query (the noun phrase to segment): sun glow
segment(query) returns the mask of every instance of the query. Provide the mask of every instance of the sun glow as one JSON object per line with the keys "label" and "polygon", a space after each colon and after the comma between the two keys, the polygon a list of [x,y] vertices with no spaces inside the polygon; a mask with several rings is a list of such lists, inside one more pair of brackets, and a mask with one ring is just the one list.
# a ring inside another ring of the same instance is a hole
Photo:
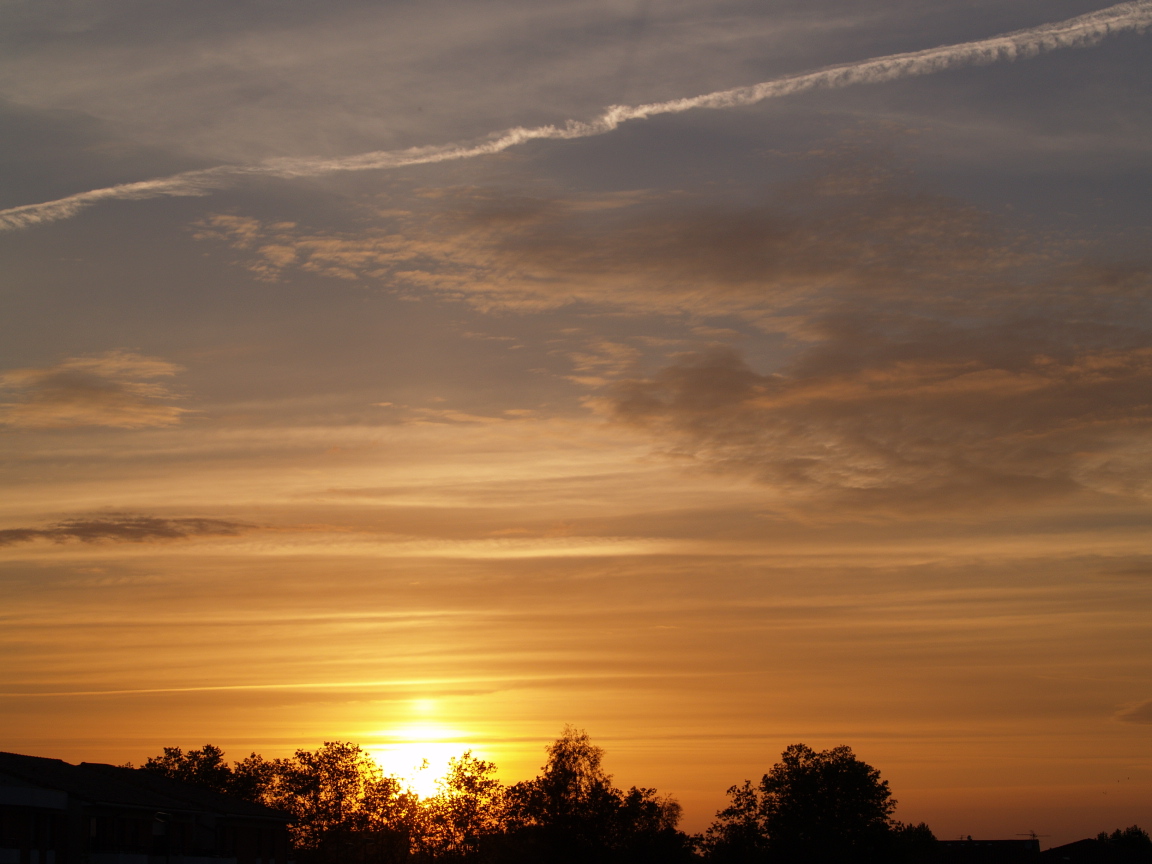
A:
{"label": "sun glow", "polygon": [[[466,740],[465,733],[432,721],[420,721],[382,731],[377,735],[386,742],[366,748],[371,755],[381,766],[385,772],[399,778],[421,797],[431,797],[438,792],[437,781],[446,775],[450,759],[461,755],[468,750],[477,751]],[[435,712],[435,700],[420,699],[412,702],[411,707],[412,713],[427,715]]]}

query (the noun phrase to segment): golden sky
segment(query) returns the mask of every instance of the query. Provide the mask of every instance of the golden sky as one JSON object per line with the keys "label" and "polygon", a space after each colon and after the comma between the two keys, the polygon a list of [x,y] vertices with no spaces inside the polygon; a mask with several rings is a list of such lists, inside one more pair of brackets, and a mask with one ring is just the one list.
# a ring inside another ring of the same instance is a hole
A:
{"label": "golden sky", "polygon": [[[303,3],[285,17],[254,5],[84,0],[52,13],[22,2],[0,9],[2,146],[0,351],[0,749],[79,761],[141,762],[164,746],[221,745],[233,759],[349,739],[425,787],[437,764],[466,749],[496,762],[505,781],[532,776],[565,723],[588,729],[620,785],[654,786],[681,799],[689,831],[705,827],[731,785],[766,772],[786,744],[850,745],[890,781],[903,821],[928,821],[939,837],[1043,835],[1053,844],[1152,819],[1152,393],[1148,4],[932,2],[567,1],[537,5]],[[641,120],[480,151],[492,130],[576,127],[619,105],[656,105]],[[686,110],[673,100],[767,82],[755,99],[725,95]],[[840,64],[847,70],[801,88],[786,77]],[[870,61],[942,46],[932,59]]]}

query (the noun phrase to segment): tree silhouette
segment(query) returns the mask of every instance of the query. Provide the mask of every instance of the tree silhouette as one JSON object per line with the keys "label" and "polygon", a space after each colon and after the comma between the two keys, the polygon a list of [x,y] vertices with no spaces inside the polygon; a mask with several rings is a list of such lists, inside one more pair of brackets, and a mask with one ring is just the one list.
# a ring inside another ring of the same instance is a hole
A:
{"label": "tree silhouette", "polygon": [[460,757],[450,760],[447,774],[438,781],[438,794],[422,803],[421,828],[415,842],[420,857],[435,861],[463,861],[480,860],[487,849],[492,846],[491,840],[502,832],[504,825],[505,789],[495,777],[496,767],[494,763],[475,758],[469,750]]}
{"label": "tree silhouette", "polygon": [[569,726],[547,750],[548,759],[537,779],[515,784],[507,791],[506,832],[501,860],[585,864],[672,862],[691,859],[687,837],[676,830],[681,808],[673,799],[657,797],[655,790],[633,787],[626,792],[616,789],[602,766],[603,749],[592,744],[587,733]]}
{"label": "tree silhouette", "polygon": [[229,767],[220,748],[210,745],[184,753],[179,747],[165,747],[161,756],[148,758],[142,769],[279,809],[293,818],[289,831],[298,861],[310,864],[355,864],[363,862],[405,861],[420,832],[422,812],[417,797],[393,777],[385,776],[377,764],[356,744],[328,741],[315,751],[300,749],[291,758],[267,760],[255,753]]}
{"label": "tree silhouette", "polygon": [[557,740],[547,748],[548,759],[535,779],[515,784],[508,789],[506,818],[512,835],[509,851],[526,860],[534,858],[549,859],[558,862],[603,860],[606,855],[606,839],[617,802],[617,793],[602,766],[603,749],[592,744],[586,732],[567,726]]}
{"label": "tree silhouette", "polygon": [[[452,761],[434,796],[423,800],[380,768],[358,745],[328,741],[315,751],[300,749],[290,758],[266,760],[255,753],[229,766],[221,749],[212,745],[186,752],[166,747],[161,756],[149,758],[143,768],[280,809],[293,818],[290,830],[298,864],[538,864],[685,864],[698,860],[693,847],[718,864],[934,864],[937,845],[927,824],[904,825],[891,819],[895,804],[878,770],[857,759],[847,746],[817,752],[802,744],[791,745],[758,784],[747,781],[728,790],[730,800],[705,834],[692,840],[678,830],[680,804],[650,788],[617,789],[603,766],[604,751],[583,731],[568,726],[546,749],[547,759],[536,778],[504,787],[495,776],[496,766],[467,752]],[[1098,838],[1112,850],[1115,864],[1152,864],[1148,835],[1135,826]]]}
{"label": "tree silhouette", "polygon": [[327,742],[315,751],[297,750],[292,758],[273,762],[272,782],[264,793],[264,803],[291,814],[295,820],[291,829],[293,842],[299,860],[327,864],[374,861],[400,861],[406,858],[418,820],[418,800],[393,777],[384,775],[378,765],[357,745],[339,742]]}
{"label": "tree silhouette", "polygon": [[161,756],[148,758],[142,769],[254,802],[262,802],[275,774],[276,766],[254,753],[230,767],[224,758],[224,753],[220,748],[207,743],[202,749],[184,752],[178,747],[165,747]]}
{"label": "tree silhouette", "polygon": [[728,790],[731,801],[701,839],[701,848],[714,861],[741,862],[775,861],[784,864],[849,864],[853,862],[869,862],[891,857],[894,824],[890,818],[896,804],[878,770],[857,759],[846,745],[819,752],[799,743],[785,748],[780,760],[754,787],[749,780]]}
{"label": "tree silhouette", "polygon": [[760,791],[747,780],[743,784],[730,787],[727,791],[730,801],[729,805],[717,813],[715,821],[697,841],[708,860],[724,864],[754,864],[768,860],[769,850],[769,838],[765,821]]}
{"label": "tree silhouette", "polygon": [[933,832],[927,823],[907,824],[897,821],[892,824],[891,835],[891,860],[897,864],[936,864],[942,857],[941,849]]}
{"label": "tree silhouette", "polygon": [[1110,834],[1101,831],[1096,840],[1106,848],[1108,859],[1119,864],[1152,864],[1152,839],[1147,832],[1135,824],[1124,829],[1117,829]]}
{"label": "tree silhouette", "polygon": [[267,760],[253,752],[248,757],[233,763],[231,780],[229,782],[228,792],[245,800],[264,803],[278,771],[277,762]]}

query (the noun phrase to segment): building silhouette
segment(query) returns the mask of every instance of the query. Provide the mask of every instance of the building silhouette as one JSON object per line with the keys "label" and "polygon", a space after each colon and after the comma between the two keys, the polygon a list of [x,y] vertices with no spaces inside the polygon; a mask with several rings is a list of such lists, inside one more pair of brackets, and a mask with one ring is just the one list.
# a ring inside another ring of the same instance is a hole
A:
{"label": "building silhouette", "polygon": [[938,845],[942,864],[1039,864],[1040,844],[1038,839],[975,840],[970,837],[964,840],[954,840],[940,841]]}
{"label": "building silhouette", "polygon": [[95,763],[72,764],[59,760],[0,752],[0,864],[286,864],[289,857],[288,816],[272,809],[146,771]]}

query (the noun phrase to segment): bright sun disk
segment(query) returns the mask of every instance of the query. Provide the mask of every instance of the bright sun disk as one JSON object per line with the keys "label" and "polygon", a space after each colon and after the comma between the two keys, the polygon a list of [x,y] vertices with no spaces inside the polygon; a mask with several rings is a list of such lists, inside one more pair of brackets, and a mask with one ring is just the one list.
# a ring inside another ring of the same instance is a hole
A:
{"label": "bright sun disk", "polygon": [[447,773],[449,760],[475,748],[461,740],[461,732],[436,724],[421,723],[400,727],[381,732],[380,737],[391,741],[367,748],[369,753],[387,773],[397,777],[423,798],[434,796],[438,792],[437,781]]}

